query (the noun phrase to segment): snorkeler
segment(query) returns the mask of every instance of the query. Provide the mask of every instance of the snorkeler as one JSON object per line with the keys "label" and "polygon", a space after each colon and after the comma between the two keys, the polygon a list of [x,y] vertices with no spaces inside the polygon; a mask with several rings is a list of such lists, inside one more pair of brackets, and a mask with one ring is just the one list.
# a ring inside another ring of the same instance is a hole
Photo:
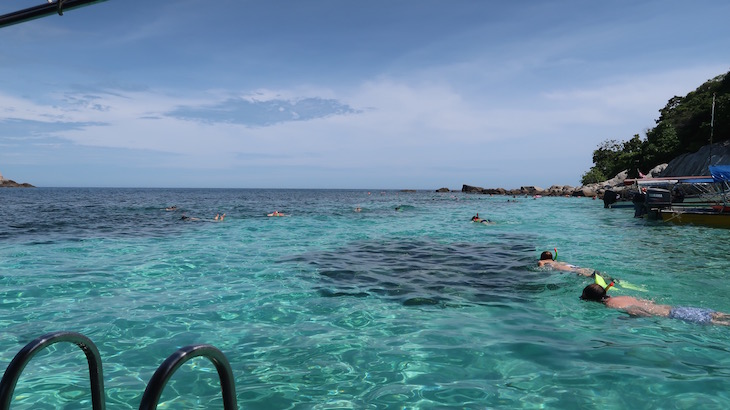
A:
{"label": "snorkeler", "polygon": [[613,284],[604,287],[596,283],[584,287],[581,297],[582,300],[601,302],[607,307],[624,311],[632,316],[656,316],[682,320],[688,322],[704,324],[712,324],[730,326],[730,315],[725,313],[715,311],[710,309],[693,307],[673,307],[669,305],[658,304],[650,300],[640,299],[628,296],[611,296],[607,295],[607,291]]}
{"label": "snorkeler", "polygon": [[478,213],[476,213],[476,215],[471,218],[471,221],[474,222],[488,224],[492,224],[490,223],[494,222],[488,219],[484,219],[480,218]]}
{"label": "snorkeler", "polygon": [[538,267],[542,268],[575,273],[582,276],[593,278],[598,285],[605,286],[608,281],[616,285],[615,289],[628,289],[643,292],[647,291],[643,285],[637,285],[628,282],[622,279],[621,280],[612,278],[605,273],[589,268],[584,268],[563,262],[557,261],[557,248],[554,248],[555,252],[555,256],[549,251],[543,251],[538,262]]}
{"label": "snorkeler", "polygon": [[277,210],[276,210],[273,212],[266,215],[269,217],[276,217],[285,216],[285,214],[283,213],[281,213]]}
{"label": "snorkeler", "polygon": [[[543,251],[538,262],[538,267],[543,267],[566,272],[571,272],[588,277],[594,277],[595,269],[583,268],[563,262],[556,261],[557,255],[557,249],[555,249],[556,253],[555,259],[550,251]],[[609,281],[612,279],[608,277],[604,277]]]}

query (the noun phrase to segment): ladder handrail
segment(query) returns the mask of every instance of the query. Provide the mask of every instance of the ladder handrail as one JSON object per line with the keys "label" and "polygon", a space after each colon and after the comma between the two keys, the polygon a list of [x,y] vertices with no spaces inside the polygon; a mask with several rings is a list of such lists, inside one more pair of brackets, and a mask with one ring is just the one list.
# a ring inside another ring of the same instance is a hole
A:
{"label": "ladder handrail", "polygon": [[61,342],[70,342],[76,344],[85,353],[89,367],[92,406],[93,410],[105,410],[105,402],[102,363],[98,349],[90,339],[80,333],[65,331],[59,331],[46,334],[37,338],[29,343],[17,353],[7,368],[0,383],[0,409],[5,410],[9,409],[16,385],[22,372],[30,360],[45,347]]}
{"label": "ladder handrail", "polygon": [[195,357],[204,356],[208,358],[215,366],[219,376],[223,398],[223,402],[224,410],[238,410],[235,389],[235,384],[232,371],[229,362],[223,353],[213,346],[205,344],[198,344],[183,347],[179,349],[165,360],[158,368],[150,380],[144,393],[139,408],[141,410],[155,410],[167,382],[178,368],[187,361]]}

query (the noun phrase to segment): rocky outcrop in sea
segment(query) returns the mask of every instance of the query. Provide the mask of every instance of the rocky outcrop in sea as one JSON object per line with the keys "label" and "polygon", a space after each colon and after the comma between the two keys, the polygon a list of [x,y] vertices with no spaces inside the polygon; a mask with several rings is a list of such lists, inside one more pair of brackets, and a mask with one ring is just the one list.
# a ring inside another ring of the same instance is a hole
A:
{"label": "rocky outcrop in sea", "polygon": [[[546,189],[536,186],[523,186],[518,189],[490,188],[485,188],[464,184],[460,192],[494,195],[531,196],[537,195],[546,196],[589,197],[602,197],[605,191],[608,190],[621,193],[629,188],[623,184],[628,175],[628,171],[623,171],[611,179],[603,182],[581,186],[559,185],[553,185]],[[662,164],[651,170],[646,177],[657,177],[666,168],[667,164]]]}
{"label": "rocky outcrop in sea", "polygon": [[34,188],[34,186],[28,183],[18,183],[12,180],[4,179],[0,179],[0,188]]}
{"label": "rocky outcrop in sea", "polygon": [[517,189],[493,188],[484,188],[476,186],[464,184],[460,192],[479,194],[517,196],[532,196],[536,195],[547,196],[591,196],[595,195],[595,191],[586,189],[583,187],[576,187],[568,185],[553,185],[546,189],[538,186],[522,186]]}
{"label": "rocky outcrop in sea", "polygon": [[[602,197],[607,189],[626,197],[632,187],[624,184],[628,174],[627,169],[611,179],[598,183],[575,187],[567,185],[554,185],[546,189],[535,186],[523,186],[518,189],[488,188],[464,184],[461,191],[467,193],[497,195],[531,196],[538,195],[545,196]],[[652,178],[657,177],[694,176],[709,175],[710,153],[712,157],[711,164],[730,164],[730,140],[705,146],[696,152],[678,156],[667,164],[658,165],[647,173],[646,177]],[[440,188],[438,192],[447,192],[448,188]]]}

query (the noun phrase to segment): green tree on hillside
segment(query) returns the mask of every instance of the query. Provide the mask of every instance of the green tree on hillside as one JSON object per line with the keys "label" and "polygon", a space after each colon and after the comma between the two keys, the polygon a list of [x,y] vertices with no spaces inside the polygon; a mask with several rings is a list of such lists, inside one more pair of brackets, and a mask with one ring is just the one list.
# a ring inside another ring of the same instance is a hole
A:
{"label": "green tree on hillside", "polygon": [[[730,77],[729,72],[711,79],[684,97],[674,96],[667,103],[665,107],[659,110],[660,115],[654,128],[647,130],[645,140],[641,139],[637,133],[629,141],[607,140],[600,144],[593,154],[593,167],[583,175],[581,182],[585,184],[603,181],[614,176],[624,170],[629,170],[629,176],[633,177],[637,168],[645,172],[682,154],[695,152],[700,148],[710,143],[711,134],[715,143],[730,139]],[[715,107],[714,124],[712,124],[712,106],[713,94],[715,98]],[[595,178],[605,178],[600,181]]]}
{"label": "green tree on hillside", "polygon": [[659,164],[669,162],[680,149],[680,142],[675,127],[668,123],[661,123],[654,128],[647,131],[646,141],[642,144],[641,151],[641,156],[640,167],[648,170]]}
{"label": "green tree on hillside", "polygon": [[581,182],[584,185],[604,181],[613,177],[624,170],[629,170],[635,173],[635,169],[641,156],[642,142],[637,133],[631,140],[623,142],[615,140],[608,140],[603,142],[598,149],[594,151],[593,158],[594,166],[587,173],[583,175]]}

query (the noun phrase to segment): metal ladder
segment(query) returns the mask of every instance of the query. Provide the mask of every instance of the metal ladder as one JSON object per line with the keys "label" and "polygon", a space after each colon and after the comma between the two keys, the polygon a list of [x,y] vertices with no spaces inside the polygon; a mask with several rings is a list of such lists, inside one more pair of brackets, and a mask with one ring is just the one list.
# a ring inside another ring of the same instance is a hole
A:
{"label": "metal ladder", "polygon": [[[10,405],[17,382],[24,368],[35,355],[46,347],[59,342],[69,342],[77,345],[83,351],[86,356],[89,368],[92,408],[96,410],[105,410],[105,401],[103,375],[101,359],[98,349],[90,339],[80,333],[64,331],[59,331],[46,334],[32,341],[19,351],[8,366],[0,383],[0,410],[8,410]],[[195,357],[203,356],[209,359],[216,367],[220,381],[223,399],[224,410],[238,410],[237,404],[234,381],[230,365],[224,354],[213,346],[205,344],[196,344],[180,348],[166,359],[157,369],[150,380],[141,399],[139,410],[155,410],[167,382],[178,368],[187,361]]]}

